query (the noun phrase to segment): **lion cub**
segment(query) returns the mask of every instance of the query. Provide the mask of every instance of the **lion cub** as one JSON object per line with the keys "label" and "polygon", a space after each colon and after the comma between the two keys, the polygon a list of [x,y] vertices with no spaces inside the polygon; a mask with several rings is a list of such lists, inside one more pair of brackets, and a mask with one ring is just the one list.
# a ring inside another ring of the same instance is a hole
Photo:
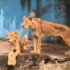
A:
{"label": "lion cub", "polygon": [[14,31],[16,32],[11,31],[13,32],[6,31],[7,35],[7,39],[10,44],[10,49],[8,55],[8,65],[13,65],[13,67],[16,63],[16,58],[18,54],[21,54],[19,53],[23,50],[27,50],[27,46],[26,48],[27,44],[26,46],[27,42],[27,38],[28,39],[27,35],[24,35],[23,38],[20,38],[16,35],[18,35],[18,30]]}

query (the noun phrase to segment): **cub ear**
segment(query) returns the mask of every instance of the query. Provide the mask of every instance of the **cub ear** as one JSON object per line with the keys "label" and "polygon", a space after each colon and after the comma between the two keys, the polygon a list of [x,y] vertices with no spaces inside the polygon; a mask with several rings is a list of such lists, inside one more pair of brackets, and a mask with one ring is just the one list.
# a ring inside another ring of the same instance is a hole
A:
{"label": "cub ear", "polygon": [[18,34],[18,30],[16,30],[15,33]]}
{"label": "cub ear", "polygon": [[24,16],[22,17],[25,19],[28,17]]}
{"label": "cub ear", "polygon": [[31,16],[27,17],[32,21],[32,17]]}
{"label": "cub ear", "polygon": [[9,31],[6,31],[7,34],[9,34]]}

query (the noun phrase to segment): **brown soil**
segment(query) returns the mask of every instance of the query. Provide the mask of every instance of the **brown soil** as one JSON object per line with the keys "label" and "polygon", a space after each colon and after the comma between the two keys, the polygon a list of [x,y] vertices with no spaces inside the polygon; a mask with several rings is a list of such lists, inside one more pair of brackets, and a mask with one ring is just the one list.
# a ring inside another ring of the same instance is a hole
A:
{"label": "brown soil", "polygon": [[[49,41],[48,43],[44,42],[42,42],[42,44],[41,49],[42,47],[41,51],[42,51],[40,55],[32,54],[30,54],[30,51],[34,48],[29,48],[29,50],[28,51],[24,51],[17,57],[17,61],[16,68],[17,66],[21,67],[22,65],[22,68],[25,67],[23,66],[28,64],[29,63],[26,64],[25,60],[26,61],[30,63],[30,62],[34,63],[32,64],[33,66],[31,67],[38,66],[39,64],[40,68],[42,68],[44,70],[46,69],[44,68],[47,68],[46,70],[49,70],[48,68],[49,68],[50,68],[51,65],[51,68],[50,70],[51,70],[52,69],[53,70],[58,70],[56,69],[60,70],[64,70],[62,69],[65,68],[67,66],[69,66],[70,68],[70,56],[68,56],[64,54],[64,53],[69,49],[65,46],[60,42],[60,43],[56,41],[52,42],[54,41]],[[0,67],[2,70],[6,70],[5,69],[7,65],[7,55],[9,51],[9,43],[6,41],[0,40]],[[32,41],[28,41],[27,45],[28,44],[34,45],[33,44],[33,42]],[[28,59],[27,60],[23,59],[27,57]],[[23,61],[24,63],[24,64],[22,63]],[[24,69],[22,69],[22,70],[26,70]]]}

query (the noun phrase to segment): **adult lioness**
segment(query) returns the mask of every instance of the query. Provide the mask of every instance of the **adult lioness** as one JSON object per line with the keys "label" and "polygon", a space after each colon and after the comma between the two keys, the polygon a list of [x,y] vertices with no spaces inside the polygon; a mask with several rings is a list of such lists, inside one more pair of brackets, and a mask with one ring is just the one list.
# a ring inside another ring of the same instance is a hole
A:
{"label": "adult lioness", "polygon": [[41,48],[41,37],[44,36],[59,36],[64,43],[68,46],[68,52],[64,53],[70,55],[70,30],[67,26],[56,23],[47,21],[43,21],[39,18],[33,18],[29,16],[29,17],[24,16],[24,19],[22,25],[23,29],[27,29],[29,26],[32,30],[33,37],[34,45],[34,50],[30,52],[32,53],[36,53],[40,54],[41,50],[40,52]]}
{"label": "adult lioness", "polygon": [[[23,38],[20,38],[16,35],[18,35],[18,31],[17,29],[14,33],[13,31],[11,32],[7,31],[7,39],[10,44],[10,49],[8,55],[8,65],[15,65],[16,63],[16,58],[19,53],[24,50],[27,50],[28,45],[26,45],[27,43],[27,39],[28,39],[27,35],[24,35]],[[15,49],[15,53],[14,51]]]}

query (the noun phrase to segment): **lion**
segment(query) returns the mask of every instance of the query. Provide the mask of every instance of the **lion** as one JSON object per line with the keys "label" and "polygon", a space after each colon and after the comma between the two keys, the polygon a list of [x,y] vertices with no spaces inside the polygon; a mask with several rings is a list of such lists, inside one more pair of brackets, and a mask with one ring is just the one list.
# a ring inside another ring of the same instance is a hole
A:
{"label": "lion", "polygon": [[52,36],[56,36],[60,37],[61,41],[65,44],[67,45],[68,49],[68,51],[64,54],[69,55],[70,55],[70,30],[67,26],[53,22],[47,21],[43,21],[39,18],[33,18],[30,16],[28,17],[24,16],[24,21],[23,19],[22,27],[23,29],[27,29],[29,26],[32,30],[33,39],[34,45],[34,50],[31,51],[31,53],[35,53],[40,54],[41,52],[41,37],[44,36],[49,36],[47,37]]}
{"label": "lion", "polygon": [[16,59],[17,55],[21,53],[21,51],[25,50],[29,50],[26,48],[30,46],[28,45],[27,44],[28,36],[26,35],[23,36],[23,38],[19,38],[18,35],[18,31],[17,29],[14,33],[14,31],[8,32],[10,31],[6,31],[7,35],[7,39],[10,44],[10,49],[8,55],[8,65],[10,65],[14,66],[16,63]]}

